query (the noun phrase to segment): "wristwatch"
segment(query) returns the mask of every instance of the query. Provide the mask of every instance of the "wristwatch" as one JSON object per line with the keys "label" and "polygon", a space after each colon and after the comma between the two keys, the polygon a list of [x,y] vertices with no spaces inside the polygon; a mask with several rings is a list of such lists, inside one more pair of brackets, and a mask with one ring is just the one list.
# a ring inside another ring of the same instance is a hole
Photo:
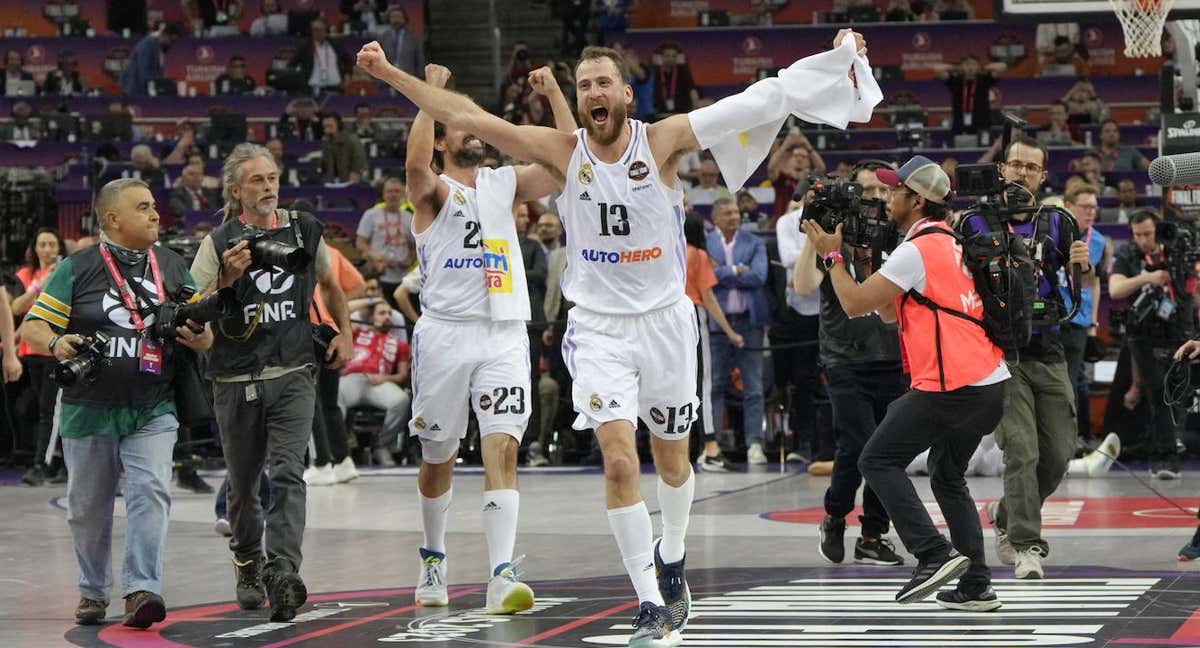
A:
{"label": "wristwatch", "polygon": [[824,268],[827,272],[837,263],[845,263],[844,258],[841,252],[837,250],[835,250],[823,255],[822,260]]}

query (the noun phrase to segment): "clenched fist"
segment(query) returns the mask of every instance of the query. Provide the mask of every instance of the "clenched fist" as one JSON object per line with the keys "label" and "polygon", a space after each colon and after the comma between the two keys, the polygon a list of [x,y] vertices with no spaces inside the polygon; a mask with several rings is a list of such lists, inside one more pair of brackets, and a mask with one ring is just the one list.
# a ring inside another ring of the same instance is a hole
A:
{"label": "clenched fist", "polygon": [[427,64],[425,67],[425,78],[426,82],[435,87],[444,88],[446,84],[451,76],[451,71],[444,66],[436,64]]}
{"label": "clenched fist", "polygon": [[376,41],[372,41],[362,46],[357,55],[356,61],[357,65],[376,78],[381,78],[385,71],[390,67],[385,54],[380,44]]}
{"label": "clenched fist", "polygon": [[547,96],[558,89],[558,85],[557,80],[552,70],[549,66],[544,66],[530,72],[528,76],[528,81],[533,92],[538,95]]}

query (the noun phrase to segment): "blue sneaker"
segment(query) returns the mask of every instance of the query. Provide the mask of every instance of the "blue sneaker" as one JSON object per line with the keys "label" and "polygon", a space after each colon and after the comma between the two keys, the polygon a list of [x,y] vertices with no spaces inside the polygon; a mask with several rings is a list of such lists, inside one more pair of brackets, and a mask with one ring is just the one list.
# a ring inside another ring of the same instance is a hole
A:
{"label": "blue sneaker", "polygon": [[1179,561],[1190,561],[1200,559],[1200,527],[1198,527],[1196,532],[1189,543],[1180,550],[1178,556]]}
{"label": "blue sneaker", "polygon": [[686,555],[677,562],[669,564],[664,563],[660,555],[659,549],[661,538],[655,543],[654,554],[654,562],[658,587],[670,616],[671,624],[678,632],[682,632],[686,626],[690,612],[691,600],[691,594],[686,581],[684,568]]}
{"label": "blue sneaker", "polygon": [[632,622],[636,632],[631,636],[627,645],[631,648],[668,648],[680,645],[682,637],[672,626],[669,613],[666,607],[656,605],[650,602],[641,602],[638,613]]}

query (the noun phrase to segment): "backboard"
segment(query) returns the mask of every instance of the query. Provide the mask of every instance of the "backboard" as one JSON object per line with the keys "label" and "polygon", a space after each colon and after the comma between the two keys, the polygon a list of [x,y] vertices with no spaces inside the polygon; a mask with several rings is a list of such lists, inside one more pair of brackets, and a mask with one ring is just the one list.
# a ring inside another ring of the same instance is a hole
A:
{"label": "backboard", "polygon": [[[996,9],[995,14],[998,20],[1024,20],[1074,22],[1083,21],[1093,21],[1106,18],[1116,21],[1112,8],[1107,0],[995,0]],[[1177,0],[1167,19],[1174,20],[1186,18],[1200,18],[1200,0]]]}

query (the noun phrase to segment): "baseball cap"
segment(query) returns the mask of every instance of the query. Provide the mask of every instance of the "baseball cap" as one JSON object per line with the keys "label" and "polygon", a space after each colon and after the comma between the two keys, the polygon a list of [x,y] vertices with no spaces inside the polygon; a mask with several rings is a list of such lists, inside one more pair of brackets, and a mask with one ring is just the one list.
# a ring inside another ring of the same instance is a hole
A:
{"label": "baseball cap", "polygon": [[876,169],[876,175],[880,182],[893,187],[904,186],[934,203],[945,205],[951,190],[950,178],[941,167],[926,157],[917,155],[913,157],[897,171],[886,168]]}

